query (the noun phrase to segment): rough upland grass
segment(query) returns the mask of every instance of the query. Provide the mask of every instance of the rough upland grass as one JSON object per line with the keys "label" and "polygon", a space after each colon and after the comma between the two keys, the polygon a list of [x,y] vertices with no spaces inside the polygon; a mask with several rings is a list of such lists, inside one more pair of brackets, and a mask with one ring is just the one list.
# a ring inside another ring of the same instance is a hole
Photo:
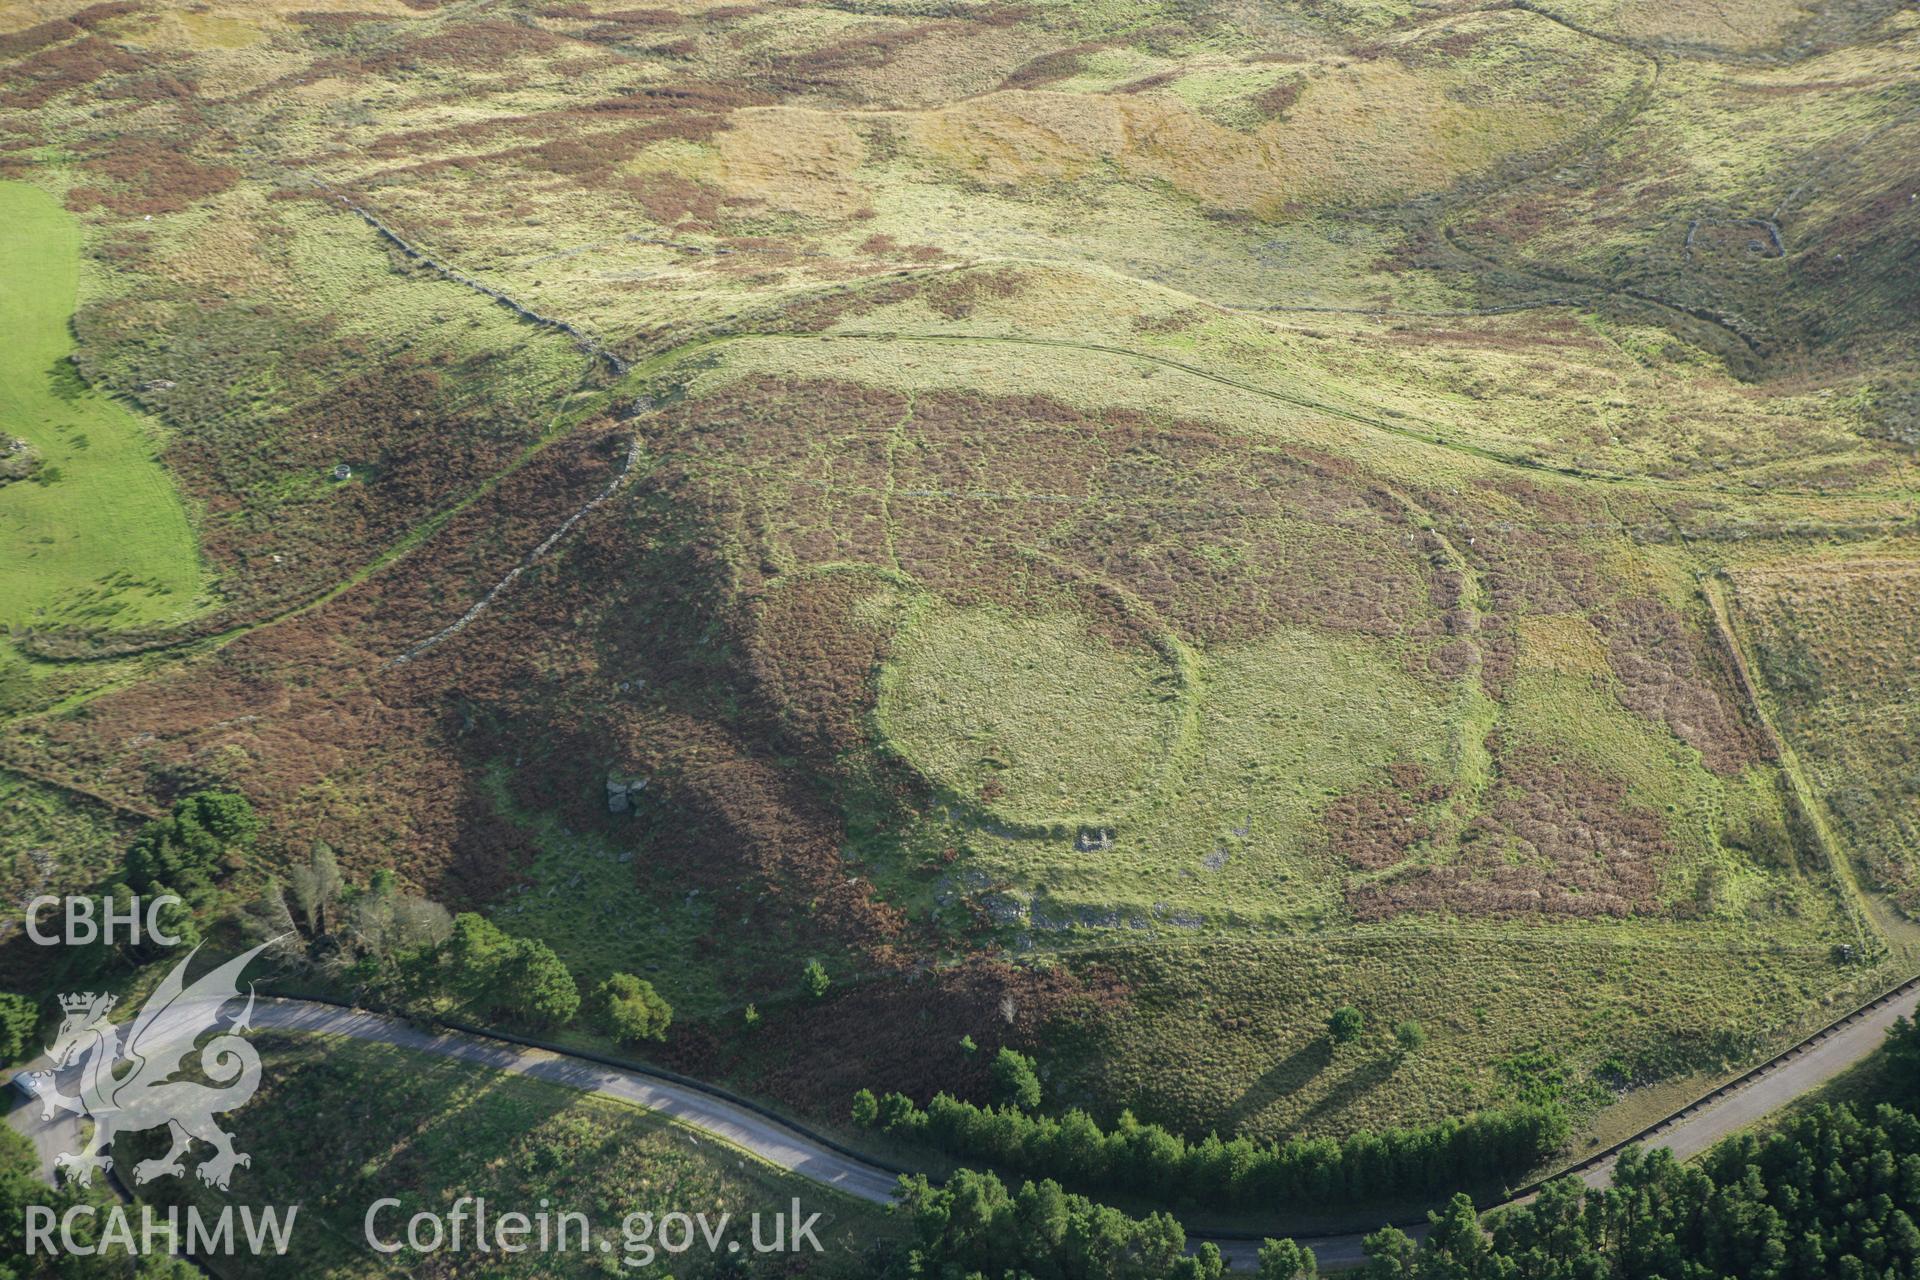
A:
{"label": "rough upland grass", "polygon": [[72,319],[80,267],[80,229],[52,195],[25,182],[0,182],[0,311],[7,317],[6,342],[0,345],[0,433],[24,441],[40,456],[36,472],[0,487],[0,625],[12,628],[55,625],[118,628],[179,621],[206,604],[195,533],[180,492],[158,460],[160,441],[155,424],[86,383],[72,363]]}

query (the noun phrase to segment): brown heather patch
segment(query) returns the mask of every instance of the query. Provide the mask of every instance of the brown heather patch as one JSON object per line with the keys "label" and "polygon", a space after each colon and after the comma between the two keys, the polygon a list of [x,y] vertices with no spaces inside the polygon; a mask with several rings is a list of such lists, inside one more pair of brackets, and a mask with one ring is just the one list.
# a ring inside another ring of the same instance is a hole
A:
{"label": "brown heather patch", "polygon": [[554,52],[566,47],[565,39],[535,27],[501,19],[481,18],[453,22],[430,34],[414,36],[389,49],[363,54],[369,67],[381,73],[410,71],[421,64],[457,65],[464,70],[500,69],[521,58]]}
{"label": "brown heather patch", "polygon": [[[367,143],[364,149],[370,157],[384,160],[405,158],[465,145],[490,145],[503,135],[519,136],[536,121],[537,117],[516,115],[496,117],[449,126],[407,130],[380,135]],[[503,150],[495,154],[511,154]]]}
{"label": "brown heather patch", "polygon": [[[200,91],[198,77],[178,75],[164,69],[144,68],[140,73],[118,78],[103,85],[97,95],[106,102],[163,103],[176,107],[175,117],[182,140],[180,145],[187,146],[211,129],[196,98]],[[217,140],[224,145],[231,145],[231,137],[221,135]]]}
{"label": "brown heather patch", "polygon": [[1019,4],[989,4],[972,9],[969,16],[987,26],[1001,28],[1014,26],[1033,18],[1036,12],[1030,6]]}
{"label": "brown heather patch", "polygon": [[782,94],[800,94],[831,89],[844,90],[852,88],[862,72],[887,66],[901,49],[939,33],[963,28],[961,23],[921,23],[906,27],[888,26],[864,30],[814,49],[772,57],[767,82]]}
{"label": "brown heather patch", "polygon": [[230,189],[241,179],[240,171],[230,166],[202,163],[183,153],[181,139],[166,137],[132,137],[123,135],[115,139],[112,150],[86,159],[79,167],[112,181],[111,187],[75,187],[66,198],[69,209],[82,210],[99,205],[128,216],[179,212],[203,199]]}
{"label": "brown heather patch", "polygon": [[1512,618],[1496,612],[1482,614],[1476,634],[1476,645],[1481,655],[1481,684],[1484,691],[1497,701],[1505,698],[1516,668],[1518,653],[1518,638]]}
{"label": "brown heather patch", "polygon": [[1178,81],[1182,77],[1179,71],[1167,71],[1152,74],[1119,86],[1113,92],[1127,94],[1136,94],[1160,88]]}
{"label": "brown heather patch", "polygon": [[[1205,643],[1250,638],[1281,624],[1312,625],[1392,638],[1419,624],[1438,631],[1422,560],[1407,541],[1399,506],[1343,461],[1298,449],[1269,450],[1223,435],[1209,424],[1158,421],[1124,408],[1090,415],[1046,397],[987,397],[944,390],[916,395],[909,420],[905,396],[856,384],[748,379],[663,417],[657,446],[675,474],[729,510],[720,523],[740,537],[746,560],[781,552],[802,563],[849,561],[903,569],[927,589],[957,603],[999,603],[1015,609],[1094,605],[1095,614],[1139,615],[1122,629],[1137,639],[1140,618],[1152,618]],[[765,491],[751,508],[729,495],[741,467],[750,467]],[[756,529],[765,501],[781,513],[778,535]]]}
{"label": "brown heather patch", "polygon": [[1490,518],[1447,492],[1423,495],[1431,510],[1449,517],[1446,528],[1454,547],[1476,567],[1493,600],[1478,637],[1485,661],[1482,678],[1489,693],[1499,697],[1511,675],[1514,653],[1511,619],[1533,615],[1577,613],[1588,617],[1606,638],[1621,703],[1643,718],[1664,726],[1701,753],[1710,770],[1732,775],[1761,757],[1759,740],[1734,697],[1729,675],[1709,649],[1704,624],[1691,623],[1654,598],[1624,595],[1623,586],[1604,575],[1599,558],[1580,543],[1582,530],[1610,525],[1602,510],[1557,489],[1509,480],[1499,486],[1500,495],[1522,503],[1529,524]]}
{"label": "brown heather patch", "polygon": [[1493,33],[1489,30],[1480,30],[1456,32],[1433,42],[1433,48],[1449,57],[1456,58],[1467,53],[1484,41]]}
{"label": "brown heather patch", "polygon": [[650,218],[663,225],[671,225],[689,217],[709,224],[720,216],[723,192],[717,188],[671,174],[651,173],[643,175],[625,175],[619,184],[635,199]]}
{"label": "brown heather patch", "polygon": [[[515,351],[476,352],[463,358],[406,347],[401,335],[377,339],[345,338],[323,321],[260,300],[260,293],[235,297],[168,281],[169,264],[155,261],[137,229],[102,244],[126,285],[119,297],[83,304],[76,313],[77,361],[91,383],[142,402],[170,425],[163,461],[204,517],[199,526],[202,551],[219,576],[227,608],[195,625],[220,626],[258,618],[348,576],[373,554],[513,461],[551,414],[558,386],[519,377]],[[266,402],[251,394],[262,348],[271,352],[275,397]],[[325,475],[343,461],[355,472],[350,483],[334,484]],[[171,384],[163,395],[142,389],[156,380]]]}
{"label": "brown heather patch", "polygon": [[[927,244],[905,245],[897,243],[891,235],[876,234],[866,238],[858,248],[859,252],[878,257],[906,258],[921,262],[933,261],[945,257],[945,252],[936,246]],[[970,302],[961,310],[943,312],[953,318],[972,312]],[[928,295],[931,300],[932,293],[929,289]]]}
{"label": "brown heather patch", "polygon": [[111,75],[123,75],[141,71],[143,63],[106,39],[89,35],[71,44],[46,46],[2,71],[8,88],[0,92],[0,106],[30,109],[42,107],[60,95]]}
{"label": "brown heather patch", "polygon": [[[408,353],[378,362],[288,415],[278,430],[246,447],[224,435],[183,434],[168,448],[167,461],[209,513],[203,542],[210,559],[264,572],[259,563],[277,553],[296,582],[337,581],[366,557],[368,547],[383,547],[480,480],[504,467],[525,443],[525,423],[504,431],[500,418],[467,402],[456,389],[466,376],[480,376],[478,370],[441,368]],[[328,491],[326,499],[262,511],[251,492],[264,470],[280,477],[308,470],[316,476],[344,459],[363,477]]]}
{"label": "brown heather patch", "polygon": [[594,25],[584,33],[584,38],[599,41],[622,42],[657,33],[663,29],[676,27],[689,20],[687,16],[669,10],[636,8],[597,14],[588,12],[575,15],[593,18]]}
{"label": "brown heather patch", "polygon": [[[678,1069],[745,1077],[778,1101],[814,1114],[843,1115],[852,1093],[860,1087],[902,1092],[924,1103],[941,1090],[980,1101],[989,1098],[988,1068],[1002,1045],[1039,1048],[1074,1027],[1122,1013],[1128,988],[1110,970],[1095,966],[1080,974],[1063,968],[1035,970],[984,957],[972,957],[927,971],[885,973],[834,992],[819,1005],[763,1009],[765,1020],[755,1040],[772,1040],[777,1049],[745,1046],[754,1056],[723,1049],[717,1039],[676,1035],[666,1050],[667,1060]],[[957,1046],[961,1035],[971,1035],[979,1048],[969,1056]],[[791,987],[792,974],[781,974],[780,983]]]}
{"label": "brown heather patch", "polygon": [[1077,75],[1084,69],[1086,55],[1111,47],[1113,42],[1101,41],[1084,43],[1046,53],[1034,58],[1023,64],[1007,76],[1001,85],[1001,89],[1033,89]]}
{"label": "brown heather patch", "polygon": [[652,117],[692,113],[724,116],[734,110],[745,107],[769,105],[776,100],[768,91],[735,83],[689,80],[665,85],[640,86],[614,97],[581,106],[566,108],[563,114],[587,116],[610,113]]}
{"label": "brown heather patch", "polygon": [[992,399],[944,393],[915,398],[913,434],[922,445],[898,470],[895,490],[971,493],[1020,492],[1085,500],[1079,510],[1041,502],[894,504],[901,558],[910,570],[969,594],[989,589],[994,574],[955,552],[977,550],[1006,564],[1008,546],[1033,545],[1142,600],[1151,612],[1187,635],[1211,642],[1254,637],[1276,624],[1296,622],[1391,635],[1425,603],[1417,568],[1395,542],[1393,504],[1351,475],[1343,462],[1302,451],[1247,451],[1206,423],[1156,423],[1140,413],[1112,409],[1094,417],[1044,397]]}
{"label": "brown heather patch", "polygon": [[214,782],[248,793],[268,822],[264,853],[272,860],[302,858],[314,838],[333,844],[356,879],[387,865],[454,905],[476,905],[510,885],[527,852],[523,836],[481,800],[480,761],[464,749],[474,732],[475,699],[495,683],[516,680],[515,660],[482,648],[458,655],[464,636],[412,666],[388,667],[385,662],[453,620],[610,477],[614,434],[591,430],[549,448],[417,551],[324,606],[238,639],[215,655],[94,701],[86,716],[47,721],[35,744],[14,744],[51,772],[94,778],[105,791],[163,802],[182,790]]}
{"label": "brown heather patch", "polygon": [[1607,640],[1610,664],[1619,682],[1620,701],[1645,719],[1665,723],[1677,737],[1700,751],[1708,768],[1720,774],[1736,774],[1762,756],[1755,732],[1731,700],[1730,676],[1713,661],[1699,632],[1659,601],[1640,596],[1608,606],[1592,618]]}
{"label": "brown heather patch", "polygon": [[[1450,328],[1416,324],[1396,324],[1386,330],[1392,342],[1405,345],[1435,345],[1504,351],[1597,350],[1604,346],[1592,334],[1566,318],[1543,318],[1530,315],[1525,326],[1509,328],[1501,321],[1474,328]],[[1507,491],[1542,497],[1549,503],[1565,503],[1565,499],[1553,491],[1521,481],[1508,481],[1499,486]]]}
{"label": "brown heather patch", "polygon": [[1428,228],[1401,231],[1390,244],[1387,251],[1369,263],[1373,271],[1385,274],[1397,274],[1435,265],[1437,249],[1442,247],[1439,234]]}
{"label": "brown heather patch", "polygon": [[21,58],[64,40],[74,38],[84,34],[78,26],[66,19],[53,19],[28,28],[0,34],[0,58]]}
{"label": "brown heather patch", "polygon": [[1297,79],[1277,82],[1254,95],[1252,100],[1261,113],[1270,118],[1285,119],[1288,112],[1297,100],[1303,88],[1303,82]]}
{"label": "brown heather patch", "polygon": [[[427,153],[430,158],[388,170],[389,177],[455,169],[477,171],[499,163],[566,177],[576,187],[600,193],[609,188],[625,189],[658,221],[672,221],[694,208],[704,220],[715,215],[724,192],[671,174],[625,174],[619,167],[653,143],[670,139],[706,142],[726,127],[732,110],[772,101],[766,94],[732,85],[689,81],[678,85],[641,87],[625,94],[539,115],[511,116],[447,127],[387,134],[370,143],[369,152],[382,158],[402,159]],[[490,148],[466,153],[433,154],[464,145]]]}
{"label": "brown heather patch", "polygon": [[1476,533],[1469,551],[1479,551],[1484,564],[1483,574],[1495,608],[1527,613],[1556,613],[1595,608],[1611,593],[1595,556],[1578,546],[1571,538],[1534,529],[1518,528],[1492,531],[1483,537]]}
{"label": "brown heather patch", "polygon": [[845,320],[911,299],[919,293],[921,285],[916,281],[899,280],[868,288],[850,289],[834,294],[798,300],[784,304],[777,317],[780,327],[788,331],[802,333],[820,333]]}
{"label": "brown heather patch", "polygon": [[920,294],[929,307],[947,319],[962,319],[971,315],[978,304],[989,299],[1002,301],[1018,296],[1025,286],[1021,272],[1002,268],[990,268],[953,273],[927,282]]}
{"label": "brown heather patch", "polygon": [[390,15],[368,12],[308,10],[288,14],[288,21],[300,27],[314,38],[315,42],[324,45],[338,45],[346,35],[361,25],[394,21]]}
{"label": "brown heather patch", "polygon": [[[1877,190],[1853,192],[1839,216],[1830,218],[1822,230],[1823,246],[1850,246],[1849,253],[1807,253],[1797,256],[1796,267],[1809,283],[1830,283],[1857,277],[1858,267],[1849,265],[1864,251],[1899,245],[1898,258],[1888,255],[1881,260],[1900,263],[1902,270],[1912,259],[1913,184],[1903,172],[1900,177],[1875,184]],[[1909,290],[1901,290],[1889,299],[1897,314],[1920,315],[1920,304]],[[1910,144],[1903,149],[1904,159],[1896,163],[1910,173],[1916,158],[1916,148]],[[1904,142],[1902,133],[1894,133],[1893,138]],[[1890,154],[1883,159],[1894,162]]]}
{"label": "brown heather patch", "polygon": [[[1470,918],[1629,916],[1656,913],[1659,869],[1674,853],[1659,815],[1627,803],[1625,784],[1571,763],[1557,761],[1535,747],[1497,753],[1499,787],[1489,812],[1468,824],[1457,863],[1414,867],[1372,882],[1349,881],[1346,894],[1349,907],[1360,921],[1382,921],[1409,912],[1439,912]],[[1357,814],[1392,829],[1393,802],[1358,802]],[[1366,845],[1368,869],[1398,851],[1392,841],[1377,835]],[[1337,846],[1343,837],[1336,831],[1330,833]]]}
{"label": "brown heather patch", "polygon": [[85,7],[63,19],[54,19],[17,32],[0,35],[0,56],[17,56],[31,52],[62,39],[97,31],[114,20],[141,12],[142,6],[133,0],[113,0],[107,3],[98,3]]}
{"label": "brown heather patch", "polygon": [[1471,641],[1460,639],[1438,644],[1427,656],[1426,669],[1431,678],[1442,683],[1452,683],[1464,677],[1482,657],[1479,647]]}
{"label": "brown heather patch", "polygon": [[789,734],[814,751],[838,754],[864,741],[864,721],[875,701],[875,675],[885,656],[888,637],[879,627],[856,616],[856,606],[880,589],[872,579],[848,574],[833,574],[777,579],[751,606],[753,625],[746,660],[756,688],[769,703],[769,714],[783,723]]}
{"label": "brown heather patch", "polygon": [[1421,817],[1425,808],[1448,797],[1445,784],[1431,780],[1419,766],[1403,762],[1390,767],[1390,782],[1342,796],[1327,807],[1320,821],[1328,836],[1327,851],[1342,856],[1352,868],[1364,871],[1384,870],[1402,864],[1413,848],[1432,837],[1432,827]]}

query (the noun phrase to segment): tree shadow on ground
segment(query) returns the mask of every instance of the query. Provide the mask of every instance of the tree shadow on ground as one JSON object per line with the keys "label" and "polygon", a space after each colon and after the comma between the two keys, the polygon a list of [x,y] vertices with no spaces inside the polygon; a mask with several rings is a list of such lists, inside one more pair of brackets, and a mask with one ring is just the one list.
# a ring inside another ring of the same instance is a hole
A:
{"label": "tree shadow on ground", "polygon": [[1297,1118],[1293,1127],[1297,1130],[1305,1130],[1321,1119],[1341,1113],[1392,1076],[1397,1066],[1397,1059],[1389,1054],[1357,1064],[1326,1093]]}
{"label": "tree shadow on ground", "polygon": [[1299,1090],[1325,1070],[1332,1060],[1331,1046],[1324,1037],[1317,1037],[1267,1069],[1236,1101],[1225,1116],[1226,1132],[1238,1132],[1279,1100]]}

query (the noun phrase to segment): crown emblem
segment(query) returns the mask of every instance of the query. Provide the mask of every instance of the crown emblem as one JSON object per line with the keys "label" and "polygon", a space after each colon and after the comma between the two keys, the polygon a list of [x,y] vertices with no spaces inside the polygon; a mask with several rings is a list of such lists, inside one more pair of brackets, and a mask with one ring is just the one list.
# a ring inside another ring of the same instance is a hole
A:
{"label": "crown emblem", "polygon": [[97,995],[90,993],[64,994],[60,996],[60,1003],[64,1011],[70,1014],[85,1013],[96,1009],[100,1015],[106,1014],[118,1000],[113,994]]}

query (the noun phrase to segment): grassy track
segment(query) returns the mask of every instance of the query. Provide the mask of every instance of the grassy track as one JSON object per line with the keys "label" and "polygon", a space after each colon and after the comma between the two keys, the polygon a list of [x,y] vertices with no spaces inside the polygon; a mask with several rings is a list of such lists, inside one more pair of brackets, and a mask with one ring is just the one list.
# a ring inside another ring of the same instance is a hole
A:
{"label": "grassy track", "polygon": [[78,229],[52,196],[26,183],[0,182],[0,313],[7,318],[0,353],[0,433],[26,440],[42,460],[35,477],[0,487],[0,626],[51,624],[120,627],[176,620],[195,607],[203,581],[195,537],[181,498],[156,458],[156,443],[147,425],[125,406],[83,385],[68,359],[73,345],[69,325],[78,281]]}

